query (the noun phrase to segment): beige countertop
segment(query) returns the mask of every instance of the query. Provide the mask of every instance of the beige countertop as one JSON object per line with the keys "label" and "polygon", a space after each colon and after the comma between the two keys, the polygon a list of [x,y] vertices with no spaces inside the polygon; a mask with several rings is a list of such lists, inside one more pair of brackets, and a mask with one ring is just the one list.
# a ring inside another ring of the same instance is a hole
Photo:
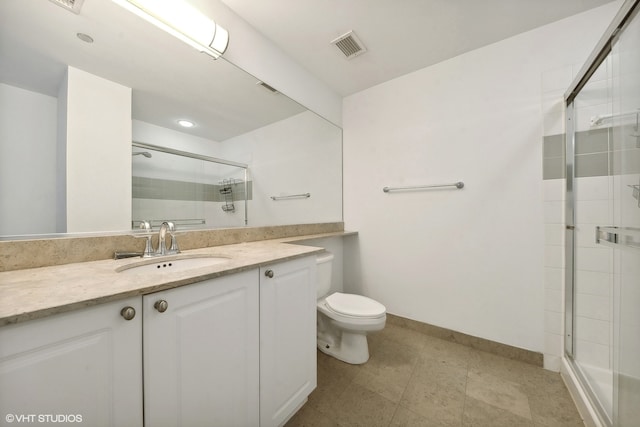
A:
{"label": "beige countertop", "polygon": [[142,259],[138,257],[119,260],[108,260],[85,262],[55,266],[0,272],[0,326],[24,321],[133,296],[138,296],[260,267],[321,252],[322,248],[291,243],[298,241],[356,234],[347,232],[337,232],[235,244],[183,251],[178,257],[182,258],[212,256],[228,258],[227,262],[183,271],[162,271],[146,273],[117,272],[133,264],[171,260],[177,256]]}

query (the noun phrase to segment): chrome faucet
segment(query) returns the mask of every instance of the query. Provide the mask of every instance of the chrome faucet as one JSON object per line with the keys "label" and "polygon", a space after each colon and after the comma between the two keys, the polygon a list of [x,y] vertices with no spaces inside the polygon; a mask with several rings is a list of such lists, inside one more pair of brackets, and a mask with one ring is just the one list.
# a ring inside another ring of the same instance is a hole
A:
{"label": "chrome faucet", "polygon": [[[159,256],[172,254],[176,254],[180,252],[178,247],[177,240],[175,234],[175,226],[173,222],[166,221],[161,224],[158,235],[158,246],[155,252],[155,256]],[[167,249],[166,242],[166,236],[168,232],[171,238],[171,245],[169,249]]]}

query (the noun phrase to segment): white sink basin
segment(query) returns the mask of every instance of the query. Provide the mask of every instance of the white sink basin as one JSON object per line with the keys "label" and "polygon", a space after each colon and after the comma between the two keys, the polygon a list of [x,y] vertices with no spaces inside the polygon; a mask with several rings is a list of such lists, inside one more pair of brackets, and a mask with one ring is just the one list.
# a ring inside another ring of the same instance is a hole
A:
{"label": "white sink basin", "polygon": [[221,264],[229,261],[230,258],[215,256],[189,256],[187,257],[168,257],[156,259],[146,259],[142,261],[117,268],[116,272],[120,273],[139,274],[148,274],[172,272],[178,272],[210,266]]}

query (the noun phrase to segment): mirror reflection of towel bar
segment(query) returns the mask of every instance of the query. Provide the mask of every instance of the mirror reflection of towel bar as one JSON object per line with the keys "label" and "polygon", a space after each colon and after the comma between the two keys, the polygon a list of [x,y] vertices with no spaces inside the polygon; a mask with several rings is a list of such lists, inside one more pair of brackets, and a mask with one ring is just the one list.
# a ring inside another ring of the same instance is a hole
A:
{"label": "mirror reflection of towel bar", "polygon": [[434,188],[451,187],[456,187],[457,189],[461,189],[464,187],[464,183],[461,181],[449,184],[431,185],[416,186],[402,187],[384,187],[382,191],[386,193],[394,191],[413,190],[417,190]]}
{"label": "mirror reflection of towel bar", "polygon": [[308,198],[311,196],[310,193],[305,193],[301,194],[298,194],[282,196],[271,196],[271,199],[275,201],[280,200],[288,199],[303,198]]}

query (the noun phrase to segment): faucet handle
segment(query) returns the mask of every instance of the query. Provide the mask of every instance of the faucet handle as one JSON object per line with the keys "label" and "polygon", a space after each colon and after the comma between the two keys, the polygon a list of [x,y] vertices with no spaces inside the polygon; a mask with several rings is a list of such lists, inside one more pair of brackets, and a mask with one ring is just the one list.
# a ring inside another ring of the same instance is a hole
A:
{"label": "faucet handle", "polygon": [[171,245],[169,251],[169,253],[171,253],[175,254],[180,253],[179,246],[178,247],[177,237],[175,234],[176,229],[175,228],[175,224],[172,222],[168,222],[168,231],[171,237]]}
{"label": "faucet handle", "polygon": [[146,242],[145,249],[143,253],[142,257],[145,258],[151,257],[155,255],[152,244],[152,236],[150,236],[152,235],[146,236]]}
{"label": "faucet handle", "polygon": [[149,232],[153,229],[152,228],[150,222],[146,220],[141,220],[139,226],[140,229],[143,229]]}

